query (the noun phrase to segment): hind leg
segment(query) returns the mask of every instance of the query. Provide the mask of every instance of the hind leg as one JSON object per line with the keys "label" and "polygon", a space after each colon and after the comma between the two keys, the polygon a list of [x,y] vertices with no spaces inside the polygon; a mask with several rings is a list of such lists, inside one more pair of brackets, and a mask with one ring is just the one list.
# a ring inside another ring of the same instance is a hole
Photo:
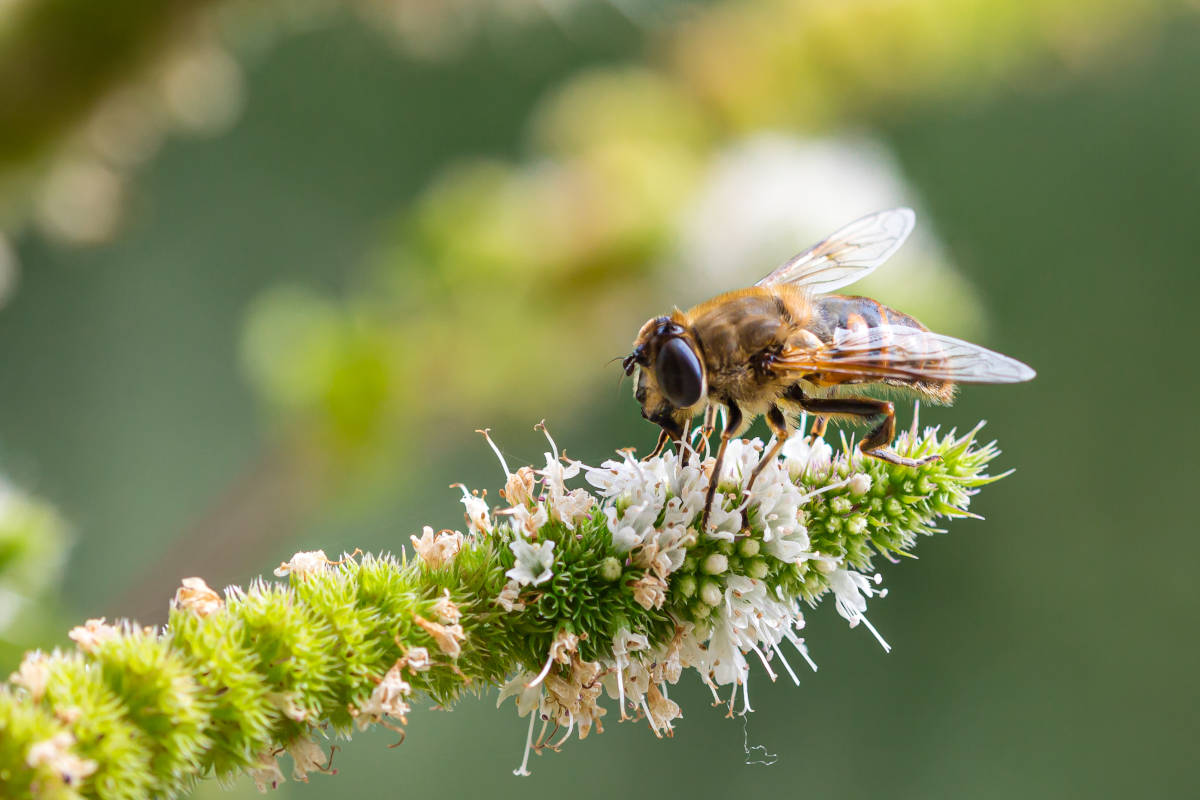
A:
{"label": "hind leg", "polygon": [[859,444],[859,449],[865,454],[890,463],[913,467],[939,460],[941,456],[933,455],[915,459],[899,455],[889,446],[895,435],[895,416],[893,403],[869,398],[808,398],[798,387],[792,386],[785,396],[806,410],[824,417],[828,416],[855,417],[865,420],[883,415],[883,419]]}

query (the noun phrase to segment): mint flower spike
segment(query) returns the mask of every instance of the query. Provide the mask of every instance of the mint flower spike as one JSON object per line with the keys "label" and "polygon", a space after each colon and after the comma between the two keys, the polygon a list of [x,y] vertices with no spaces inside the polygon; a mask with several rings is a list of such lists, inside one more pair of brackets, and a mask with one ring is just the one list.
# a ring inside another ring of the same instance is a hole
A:
{"label": "mint flower spike", "polygon": [[640,462],[628,450],[594,468],[565,457],[551,439],[544,467],[504,469],[503,507],[489,508],[485,496],[461,487],[466,532],[428,528],[410,538],[415,556],[300,553],[274,571],[284,582],[262,580],[216,592],[200,578],[185,578],[172,601],[169,623],[159,630],[93,619],[69,632],[74,649],[29,653],[0,690],[0,798],[105,798],[178,797],[201,779],[249,773],[264,791],[285,780],[284,756],[293,779],[335,772],[329,740],[378,723],[404,736],[415,697],[425,696],[445,706],[468,690],[497,686],[529,720],[519,775],[528,775],[529,756],[599,731],[615,700],[618,720],[644,720],[659,737],[672,735],[682,710],[668,695],[687,669],[693,670],[731,714],[751,711],[749,677],[759,667],[772,681],[782,674],[799,684],[794,655],[815,670],[803,632],[806,609],[832,593],[837,614],[886,643],[865,617],[869,599],[884,596],[874,559],[906,555],[944,517],[969,516],[970,497],[993,478],[985,471],[999,451],[975,441],[978,427],[965,434],[909,431],[894,444],[898,452],[942,458],[915,468],[896,466],[796,435],[761,472],[752,494],[743,488],[768,446],[755,439],[730,442],[707,527],[697,526],[714,460],[670,453]]}

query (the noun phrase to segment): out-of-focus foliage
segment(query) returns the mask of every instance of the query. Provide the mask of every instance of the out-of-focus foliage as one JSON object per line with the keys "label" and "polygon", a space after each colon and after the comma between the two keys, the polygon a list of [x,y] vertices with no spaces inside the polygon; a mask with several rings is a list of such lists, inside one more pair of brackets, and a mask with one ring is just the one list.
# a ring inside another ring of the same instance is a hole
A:
{"label": "out-of-focus foliage", "polygon": [[0,477],[0,650],[7,658],[9,650],[16,651],[40,633],[39,626],[51,617],[45,605],[47,597],[57,587],[69,546],[69,539],[65,524],[55,511],[44,502],[23,493]]}
{"label": "out-of-focus foliage", "polygon": [[[693,271],[722,233],[747,201],[719,184],[745,133],[766,127],[808,133],[869,122],[906,103],[951,92],[979,92],[1030,74],[1050,62],[1075,62],[1104,43],[1125,42],[1154,19],[1149,4],[1124,0],[1096,4],[1065,0],[1039,5],[935,0],[841,3],[766,0],[713,5],[665,36],[669,58],[660,70],[624,64],[575,75],[547,99],[531,124],[529,157],[521,163],[471,162],[450,166],[402,216],[364,282],[335,303],[290,289],[269,293],[250,315],[244,360],[263,396],[292,432],[307,431],[342,453],[420,445],[413,419],[494,419],[506,408],[526,408],[537,398],[583,396],[597,384],[598,367],[659,304],[699,302]],[[783,186],[773,194],[792,198],[774,206],[795,216],[777,223],[795,251],[877,206],[877,197],[911,202],[899,176],[891,187],[856,189],[855,174],[888,175],[886,160],[867,149],[828,154],[812,172],[812,186]],[[969,286],[953,273],[931,237],[906,270],[902,260],[856,290],[885,289],[882,296],[927,322],[960,335],[983,335],[982,313]],[[791,253],[782,248],[770,260],[748,244],[738,258],[748,271],[705,281],[712,293],[750,282]],[[778,175],[799,160],[783,146],[766,157],[763,173]],[[724,196],[706,216],[694,198],[707,185]],[[508,310],[517,302],[528,312],[516,326]]]}
{"label": "out-of-focus foliage", "polygon": [[63,0],[12,0],[0,6],[0,229],[16,230],[29,216],[49,235],[68,242],[90,244],[108,240],[115,231],[129,190],[127,173],[156,153],[167,128],[204,132],[222,131],[237,114],[240,96],[240,69],[197,16],[212,4],[206,0],[165,3],[142,0],[118,0],[100,5]]}
{"label": "out-of-focus foliage", "polygon": [[[69,0],[13,0],[0,6],[0,229],[15,230],[30,216],[50,236],[83,245],[108,240],[117,230],[131,190],[129,172],[157,152],[168,129],[210,134],[226,129],[242,107],[242,73],[227,47],[256,50],[277,37],[330,22],[344,5],[390,34],[407,54],[450,58],[477,36],[549,14],[567,29],[578,23],[589,2],[537,3],[532,0],[460,0],[432,3],[411,0],[307,0],[303,2],[217,3],[201,0],[167,4],[130,0],[107,3],[102,14],[80,13],[82,6]],[[1133,38],[1176,0],[1051,0],[1041,3],[1006,3],[995,0],[867,0],[847,4],[802,0],[759,0],[692,7],[689,3],[642,4],[631,0],[610,0],[636,23],[660,32],[668,53],[664,67],[674,90],[698,102],[722,138],[771,126],[815,133],[853,120],[876,119],[913,101],[948,93],[973,92],[1031,74],[1044,64],[1085,65]],[[601,105],[568,111],[567,127],[580,124],[574,114],[624,130],[625,112],[607,115]]]}
{"label": "out-of-focus foliage", "polygon": [[1112,59],[1158,21],[1162,11],[1180,4],[1169,0],[1046,0],[1039,2],[988,0],[863,0],[841,3],[812,0],[729,0],[698,17],[672,38],[670,68],[727,126],[744,131],[777,126],[812,131],[851,121],[880,120],[912,103],[945,96],[973,98],[999,85],[1035,81],[1048,65],[1078,68]]}
{"label": "out-of-focus foliage", "polygon": [[[265,397],[289,418],[322,432],[320,437],[355,450],[396,441],[379,435],[391,431],[415,447],[428,420],[463,418],[485,419],[593,385],[606,359],[619,355],[611,344],[631,338],[654,275],[646,268],[669,247],[673,218],[698,179],[705,143],[696,112],[660,78],[640,70],[587,76],[546,107],[535,134],[553,153],[524,168],[490,160],[464,163],[447,170],[400,219],[380,251],[367,281],[337,305],[295,288],[268,293],[252,311],[244,347],[246,363]],[[636,123],[629,126],[570,125],[572,108],[627,109]],[[511,309],[517,300],[524,313],[516,320]]]}

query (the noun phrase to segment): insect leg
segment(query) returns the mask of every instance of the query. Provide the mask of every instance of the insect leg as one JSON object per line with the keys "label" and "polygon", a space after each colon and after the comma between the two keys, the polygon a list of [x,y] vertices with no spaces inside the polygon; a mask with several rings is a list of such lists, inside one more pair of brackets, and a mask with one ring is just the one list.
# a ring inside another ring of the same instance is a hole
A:
{"label": "insect leg", "polygon": [[742,419],[742,412],[735,402],[730,401],[727,405],[728,410],[725,426],[721,434],[721,441],[717,452],[713,469],[706,495],[705,503],[700,522],[701,533],[705,530],[720,475],[721,468],[727,444],[737,430],[741,427]]}
{"label": "insect leg", "polygon": [[[766,415],[767,424],[775,435],[775,442],[765,455],[761,459],[753,471],[747,484],[745,493],[749,495],[760,473],[766,465],[772,462],[789,437],[791,432],[784,414],[777,406],[771,406]],[[748,513],[745,508],[742,513],[742,530],[748,529]]]}
{"label": "insect leg", "polygon": [[865,454],[887,462],[905,466],[917,466],[940,459],[937,455],[915,459],[902,456],[891,450],[890,445],[895,433],[895,421],[894,406],[891,402],[866,398],[806,398],[798,389],[794,392],[790,389],[787,396],[807,410],[825,416],[842,416],[869,419],[882,415],[884,419],[859,443],[859,449]]}
{"label": "insect leg", "polygon": [[661,454],[666,445],[670,440],[670,436],[666,430],[667,429],[661,429],[657,443],[653,451],[642,459],[644,461],[654,458]]}
{"label": "insect leg", "polygon": [[715,431],[716,405],[710,403],[706,407],[704,419],[702,426],[698,431],[700,435],[704,451],[704,457],[707,458],[710,451],[710,441],[712,433]]}
{"label": "insect leg", "polygon": [[940,460],[940,456],[935,454],[916,459],[902,456],[894,452],[890,446],[895,434],[895,422],[894,407],[892,403],[877,401],[886,407],[884,411],[886,417],[868,436],[861,441],[859,447],[863,453],[888,462],[904,466],[914,467]]}

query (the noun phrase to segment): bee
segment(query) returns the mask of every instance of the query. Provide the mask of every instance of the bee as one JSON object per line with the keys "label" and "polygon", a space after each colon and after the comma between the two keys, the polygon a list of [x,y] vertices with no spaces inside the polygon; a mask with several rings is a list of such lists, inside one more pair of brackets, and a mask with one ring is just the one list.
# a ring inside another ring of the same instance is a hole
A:
{"label": "bee", "polygon": [[823,436],[829,418],[879,422],[857,445],[864,455],[899,465],[918,466],[940,457],[909,458],[890,448],[895,432],[894,403],[856,394],[840,387],[874,385],[903,389],[939,404],[950,404],[958,383],[1013,383],[1031,380],[1036,372],[1019,361],[965,341],[932,332],[912,317],[865,297],[829,294],[871,273],[901,246],[914,227],[914,211],[899,207],[861,218],[783,264],[752,286],[720,295],[690,309],[652,318],[642,326],[623,365],[626,376],[635,374],[635,396],[644,417],[662,428],[653,457],[671,441],[680,448],[692,418],[705,411],[702,433],[707,447],[718,407],[724,407],[724,422],[701,522],[706,523],[727,444],[763,414],[775,440],[752,474],[745,489],[749,492],[763,467],[772,461],[793,431],[793,419],[802,411],[814,416],[813,438]]}

